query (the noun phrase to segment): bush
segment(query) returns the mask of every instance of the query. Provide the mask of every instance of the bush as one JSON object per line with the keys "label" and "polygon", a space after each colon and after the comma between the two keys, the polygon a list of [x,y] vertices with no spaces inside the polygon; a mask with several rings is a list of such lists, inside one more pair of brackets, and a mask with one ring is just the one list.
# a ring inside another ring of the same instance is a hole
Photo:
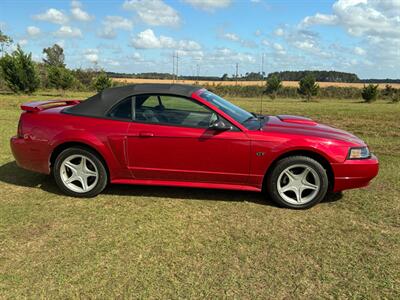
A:
{"label": "bush", "polygon": [[270,96],[271,99],[275,99],[278,92],[282,87],[282,83],[280,79],[275,75],[273,75],[268,78],[266,83],[267,87],[266,88],[265,93]]}
{"label": "bush", "polygon": [[387,84],[385,87],[385,88],[380,94],[383,98],[390,101],[394,103],[400,102],[400,89],[393,88],[391,85]]}
{"label": "bush", "polygon": [[73,74],[76,79],[76,88],[80,90],[91,90],[94,79],[98,74],[99,72],[94,69],[83,69],[79,68],[77,69],[72,71]]}
{"label": "bush", "polygon": [[7,54],[0,60],[0,66],[2,70],[2,75],[6,84],[13,92],[18,93],[20,92],[25,93],[32,93],[38,89],[40,83],[39,78],[30,54],[25,54],[22,49],[18,46],[17,50],[14,51],[11,55]]}
{"label": "bush", "polygon": [[74,85],[75,79],[71,71],[65,68],[66,67],[56,66],[50,66],[47,68],[48,72],[48,81],[50,86],[59,89],[65,90],[70,88]]}
{"label": "bush", "polygon": [[352,87],[345,87],[330,86],[326,87],[320,88],[318,94],[320,98],[328,98],[347,99],[359,99],[361,96],[361,90],[360,88]]}
{"label": "bush", "polygon": [[376,100],[378,96],[378,85],[370,84],[368,85],[363,87],[362,92],[362,97],[365,101],[365,102],[369,103]]}
{"label": "bush", "polygon": [[308,74],[299,81],[299,87],[296,91],[308,101],[309,101],[313,98],[312,97],[317,95],[319,90],[319,85],[315,82],[315,78],[310,74]]}
{"label": "bush", "polygon": [[95,91],[100,92],[107,88],[108,88],[112,86],[112,81],[107,75],[105,72],[101,72],[98,76],[94,78],[93,83],[93,87],[97,90]]}

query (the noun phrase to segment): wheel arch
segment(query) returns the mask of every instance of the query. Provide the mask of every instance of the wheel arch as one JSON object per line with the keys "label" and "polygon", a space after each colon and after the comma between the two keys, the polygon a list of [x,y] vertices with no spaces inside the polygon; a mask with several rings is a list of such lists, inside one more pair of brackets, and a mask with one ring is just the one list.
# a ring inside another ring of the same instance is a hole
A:
{"label": "wheel arch", "polygon": [[102,162],[106,170],[108,181],[110,178],[110,172],[109,167],[105,159],[101,153],[94,147],[85,143],[76,141],[69,141],[61,143],[55,147],[51,153],[49,160],[49,163],[51,172],[52,172],[55,161],[59,154],[63,151],[69,148],[75,147],[82,148],[86,150],[90,151],[96,154]]}
{"label": "wheel arch", "polygon": [[262,188],[264,189],[266,185],[266,181],[269,175],[272,171],[278,161],[287,157],[294,156],[303,156],[311,158],[315,160],[320,163],[327,172],[328,180],[329,184],[328,191],[332,191],[334,186],[334,173],[331,165],[328,159],[316,151],[302,149],[300,150],[292,150],[281,154],[272,161],[265,174],[263,180]]}

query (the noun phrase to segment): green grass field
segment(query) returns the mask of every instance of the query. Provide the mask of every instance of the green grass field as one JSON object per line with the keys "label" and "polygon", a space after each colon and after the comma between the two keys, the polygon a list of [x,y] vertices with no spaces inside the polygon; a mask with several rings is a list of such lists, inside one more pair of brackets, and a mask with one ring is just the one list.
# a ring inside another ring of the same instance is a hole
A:
{"label": "green grass field", "polygon": [[[9,137],[15,134],[20,111],[18,105],[29,100],[59,98],[50,93],[46,95],[24,96],[0,94],[0,192],[0,298],[242,298],[381,298],[400,299],[400,106],[379,101],[370,105],[351,101],[323,101],[308,103],[293,100],[264,101],[265,114],[289,114],[304,115],[355,133],[367,141],[380,160],[381,168],[379,175],[368,188],[344,192],[341,198],[331,198],[307,211],[296,211],[278,208],[260,194],[244,192],[158,187],[126,186],[111,186],[101,195],[93,199],[74,199],[60,194],[52,178],[18,169],[9,150]],[[234,99],[234,102],[249,110],[259,112],[259,99]],[[66,94],[67,98],[85,98],[86,94]]]}

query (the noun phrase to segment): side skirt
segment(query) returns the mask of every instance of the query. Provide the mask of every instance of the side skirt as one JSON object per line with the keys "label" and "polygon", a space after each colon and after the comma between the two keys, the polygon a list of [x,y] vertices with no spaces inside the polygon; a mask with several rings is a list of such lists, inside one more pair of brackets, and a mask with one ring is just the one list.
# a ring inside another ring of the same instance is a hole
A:
{"label": "side skirt", "polygon": [[165,186],[184,187],[198,188],[215,189],[238,190],[246,191],[261,192],[261,188],[245,185],[224,184],[214,183],[188,182],[174,181],[147,180],[128,179],[115,179],[110,181],[113,184],[120,184],[143,185]]}

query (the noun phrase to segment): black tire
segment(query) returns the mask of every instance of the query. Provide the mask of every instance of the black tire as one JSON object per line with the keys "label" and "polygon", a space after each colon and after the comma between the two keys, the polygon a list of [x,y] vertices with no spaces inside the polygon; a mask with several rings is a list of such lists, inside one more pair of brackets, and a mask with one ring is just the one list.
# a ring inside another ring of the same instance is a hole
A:
{"label": "black tire", "polygon": [[[87,198],[94,197],[100,193],[104,190],[108,182],[108,177],[106,169],[104,164],[102,160],[95,152],[85,148],[81,147],[72,147],[62,151],[57,157],[55,161],[54,166],[52,170],[54,178],[57,184],[62,191],[64,193],[70,196],[83,198]],[[80,155],[85,157],[91,160],[97,169],[98,177],[97,182],[91,190],[87,192],[77,192],[72,190],[65,185],[62,179],[60,171],[63,161],[73,155]]]}
{"label": "black tire", "polygon": [[[311,207],[315,205],[321,201],[326,195],[328,190],[329,184],[328,177],[326,171],[321,164],[317,161],[309,157],[303,156],[292,156],[281,159],[273,165],[272,169],[269,173],[266,179],[266,186],[264,187],[267,194],[275,203],[282,207],[294,209],[306,209]],[[319,179],[319,189],[311,199],[309,202],[296,204],[289,202],[282,197],[278,191],[278,181],[279,177],[283,171],[290,167],[297,165],[304,165],[314,170]]]}

